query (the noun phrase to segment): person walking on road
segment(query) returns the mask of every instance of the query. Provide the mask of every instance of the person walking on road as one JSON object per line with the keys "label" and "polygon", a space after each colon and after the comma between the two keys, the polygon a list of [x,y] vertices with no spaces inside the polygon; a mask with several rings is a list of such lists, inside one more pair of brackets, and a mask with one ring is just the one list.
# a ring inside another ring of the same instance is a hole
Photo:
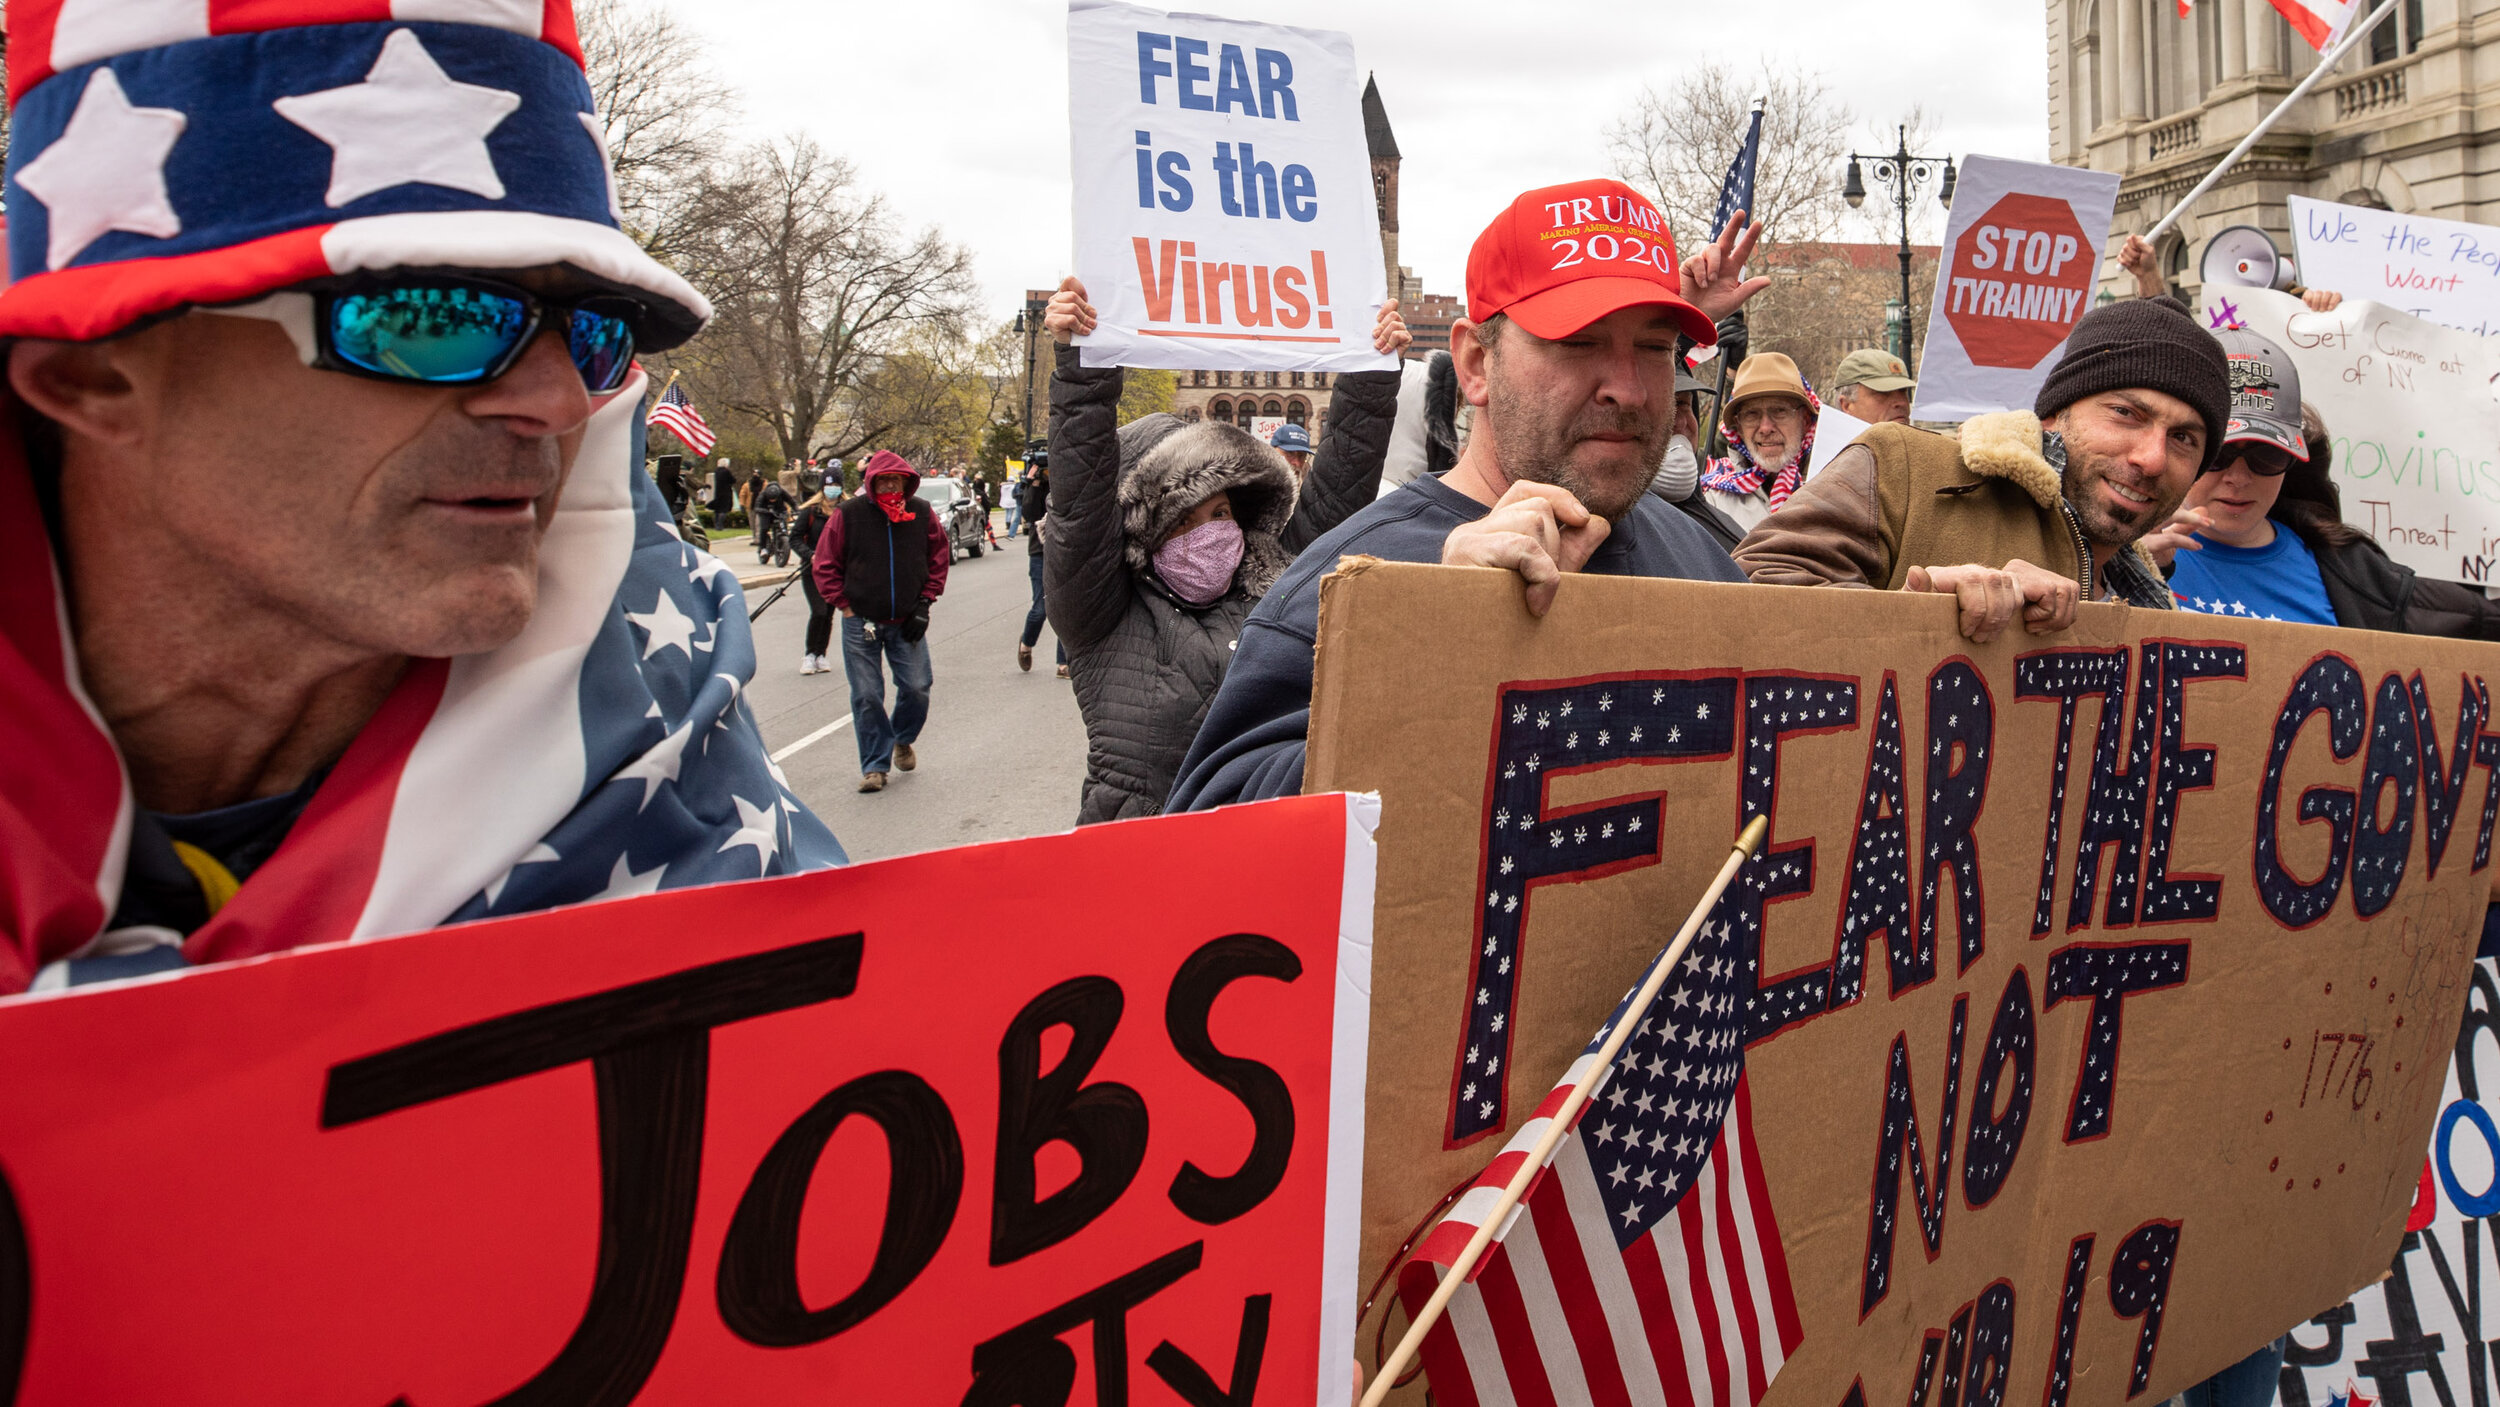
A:
{"label": "person walking on road", "polygon": [[[1045,564],[1042,524],[1047,511],[1049,482],[1046,453],[1036,452],[1017,494],[1018,510],[1027,529],[1032,601],[1017,650],[1018,668],[1029,673],[1032,665],[1033,650],[1046,619]],[[1063,641],[1056,645],[1057,677],[1068,678],[1068,657]]]}
{"label": "person walking on road", "polygon": [[[1059,345],[1051,390],[1052,488],[1044,530],[1049,618],[1066,645],[1089,746],[1078,824],[1156,815],[1228,667],[1244,619],[1303,547],[1376,498],[1389,437],[1400,373],[1347,373],[1340,379],[1325,444],[1301,480],[1281,453],[1235,425],[1156,414],[1115,426],[1124,380],[1121,368],[1084,368],[1071,341],[1097,322],[1083,285],[1071,277],[1050,301],[1044,324]],[[1411,340],[1393,302],[1382,306],[1374,327],[1374,350],[1395,355]]]}
{"label": "person walking on road", "polygon": [[800,675],[831,672],[826,658],[835,611],[818,586],[813,566],[818,543],[835,509],[821,489],[799,505],[792,527],[792,552],[798,559],[798,577],[810,610]]}
{"label": "person walking on road", "polygon": [[[841,615],[845,661],[862,769],[859,792],[881,792],[893,770],[912,771],[917,762],[914,746],[927,716],[933,679],[926,636],[932,603],[942,594],[953,555],[951,540],[931,505],[916,495],[921,475],[901,455],[879,449],[863,467],[863,491],[832,514],[819,537],[810,570],[819,591]],[[897,697],[890,719],[885,707],[885,673],[890,664]]]}

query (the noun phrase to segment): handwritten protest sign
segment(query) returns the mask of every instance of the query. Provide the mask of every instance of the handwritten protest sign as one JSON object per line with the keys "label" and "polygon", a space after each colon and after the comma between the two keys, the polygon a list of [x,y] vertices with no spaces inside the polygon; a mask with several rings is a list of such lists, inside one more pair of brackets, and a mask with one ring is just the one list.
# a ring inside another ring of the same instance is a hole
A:
{"label": "handwritten protest sign", "polygon": [[2463,1029],[2458,1035],[2412,1214],[2387,1278],[2293,1330],[2277,1397],[2284,1407],[2323,1407],[2336,1396],[2363,1402],[2469,1404],[2490,1402],[2493,1362],[2488,1352],[2500,1329],[2483,1287],[2500,1278],[2500,1235],[2487,1219],[2500,1214],[2500,1127],[2493,1114],[2500,1106],[2500,965],[2487,957],[2476,963]]}
{"label": "handwritten protest sign", "polygon": [[2434,323],[2482,337],[2500,335],[2500,227],[2359,207],[2295,196],[2289,196],[2297,267],[2303,285],[2337,291],[2349,299],[2369,299]]}
{"label": "handwritten protest sign", "polygon": [[2333,437],[2332,473],[2347,521],[2379,543],[2396,560],[2433,579],[2489,584],[2500,561],[2500,359],[2500,344],[2374,302],[2348,300],[2332,313],[2311,313],[2299,299],[2272,290],[2217,288],[2204,292],[2205,320],[2210,327],[2236,322],[2282,348],[2298,370],[2303,401],[2316,404]]}
{"label": "handwritten protest sign", "polygon": [[1098,331],[1080,339],[1085,364],[1175,368],[1354,371],[1395,369],[1397,359],[1372,351],[1371,323],[1388,292],[1360,104],[1360,80],[1349,37],[1340,33],[1174,14],[1101,0],[1073,0],[1068,13],[1076,268],[1101,316]]}
{"label": "handwritten protest sign", "polygon": [[1188,1401],[1347,1400],[1370,892],[1370,802],[1334,796],[961,849],[784,879],[691,890],[260,960],[141,985],[0,1003],[0,1170],[0,1394],[21,1403],[1046,1403],[1143,1400],[1148,1380]]}
{"label": "handwritten protest sign", "polygon": [[1745,820],[1768,815],[1770,836],[1711,919],[1733,930],[1754,1132],[1802,1333],[1766,1404],[2155,1402],[2240,1357],[2382,1274],[2404,1226],[2470,972],[2500,801],[2500,725],[2490,707],[2500,650],[2480,644],[2087,606],[2071,634],[1966,643],[1949,598],[1571,576],[1540,622],[1506,574],[1369,564],[1329,579],[1323,597],[1306,783],[1376,787],[1383,798],[1375,992],[1370,1068],[1362,1262],[1367,1284],[1449,1190],[1477,1172],[1545,1096],[1681,918]]}
{"label": "handwritten protest sign", "polygon": [[1938,270],[1913,413],[1915,421],[1958,421],[1983,413],[2030,407],[2076,320],[2089,308],[2101,241],[2111,224],[2119,183],[2117,174],[1974,155],[1962,164]]}

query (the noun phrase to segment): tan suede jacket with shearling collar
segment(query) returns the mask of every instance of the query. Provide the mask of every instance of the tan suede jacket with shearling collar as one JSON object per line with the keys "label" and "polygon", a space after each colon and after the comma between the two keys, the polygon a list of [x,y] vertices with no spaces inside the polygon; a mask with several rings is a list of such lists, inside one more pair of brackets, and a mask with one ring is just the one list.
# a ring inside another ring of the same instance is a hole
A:
{"label": "tan suede jacket with shearling collar", "polygon": [[2065,575],[2090,587],[2090,596],[2167,609],[2173,605],[2159,570],[2133,545],[2100,574],[2092,570],[2084,537],[2062,495],[2061,473],[2044,458],[2041,422],[2028,411],[1976,416],[1953,438],[1898,424],[1880,424],[1862,435],[1746,536],[1733,555],[1754,583],[1901,589],[1911,566],[1935,567],[1976,563],[1997,567],[2018,559]]}

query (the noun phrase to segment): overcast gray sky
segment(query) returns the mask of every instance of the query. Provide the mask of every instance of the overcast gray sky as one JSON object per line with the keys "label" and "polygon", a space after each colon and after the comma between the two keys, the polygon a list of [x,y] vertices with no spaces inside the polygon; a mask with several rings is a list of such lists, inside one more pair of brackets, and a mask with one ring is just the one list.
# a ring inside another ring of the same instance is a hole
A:
{"label": "overcast gray sky", "polygon": [[[1401,256],[1432,292],[1461,293],[1467,247],[1489,218],[1522,189],[1607,173],[1603,129],[1648,85],[1663,87],[1694,61],[1711,56],[1750,66],[1766,53],[1820,72],[1859,119],[1857,142],[1868,147],[1914,102],[1927,105],[1942,150],[2046,159],[2045,19],[2040,6],[1997,0],[1926,0],[1907,8],[1842,0],[1758,0],[1709,7],[1678,0],[1438,0],[1229,0],[1174,8],[1349,32],[1359,64],[1375,72],[1401,149]],[[1065,8],[1048,0],[671,0],[680,18],[708,37],[716,65],[740,87],[753,134],[802,129],[851,161],[913,227],[931,223],[971,249],[989,306],[1009,317],[1023,288],[1052,286],[1069,265],[1070,211]]]}

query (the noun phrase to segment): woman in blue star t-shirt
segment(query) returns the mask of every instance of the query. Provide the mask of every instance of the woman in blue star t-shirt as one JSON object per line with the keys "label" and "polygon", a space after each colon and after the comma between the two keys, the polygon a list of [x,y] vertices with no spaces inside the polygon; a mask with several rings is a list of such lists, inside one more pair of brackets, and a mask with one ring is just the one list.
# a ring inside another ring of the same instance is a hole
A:
{"label": "woman in blue star t-shirt", "polygon": [[[2500,639],[2500,605],[2464,585],[2419,578],[2342,520],[2339,497],[2328,473],[2331,455],[2324,421],[2300,400],[2297,374],[2281,352],[2243,329],[2218,333],[2232,364],[2233,407],[2218,462],[2204,470],[2168,524],[2144,539],[2144,546],[2170,574],[2170,588],[2180,609],[2209,614],[2473,639]],[[2184,1393],[2187,1407],[2241,1407],[2272,1402],[2284,1346],[2280,1339]],[[2484,949],[2500,938],[2500,901],[2487,909]]]}
{"label": "woman in blue star t-shirt", "polygon": [[[2237,395],[2219,461],[2200,476],[2169,523],[2144,539],[2144,546],[2170,574],[2170,587],[2180,609],[2247,619],[2268,619],[2455,638],[2500,640],[2500,606],[2472,587],[2419,577],[2342,519],[2339,495],[2330,477],[2331,453],[2327,429],[2314,408],[2300,403],[2296,383],[2274,387],[2270,414]],[[2244,332],[2220,333],[2236,364],[2248,357],[2236,344]]]}

